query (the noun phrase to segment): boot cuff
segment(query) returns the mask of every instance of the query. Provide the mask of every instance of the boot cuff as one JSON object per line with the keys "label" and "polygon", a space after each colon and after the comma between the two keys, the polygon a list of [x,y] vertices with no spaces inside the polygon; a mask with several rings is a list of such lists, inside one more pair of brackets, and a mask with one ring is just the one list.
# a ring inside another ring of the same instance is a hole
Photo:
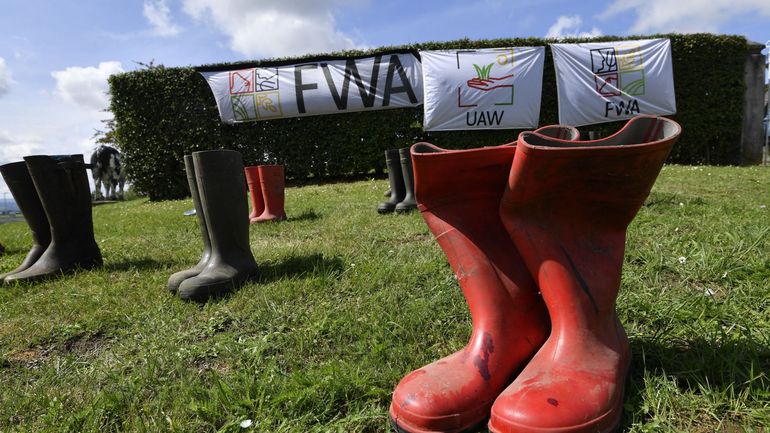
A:
{"label": "boot cuff", "polygon": [[456,203],[470,200],[493,197],[499,199],[506,183],[516,148],[511,145],[506,145],[466,150],[451,150],[443,149],[429,143],[418,143],[410,147],[415,178],[415,192],[417,200],[423,210],[447,203]]}

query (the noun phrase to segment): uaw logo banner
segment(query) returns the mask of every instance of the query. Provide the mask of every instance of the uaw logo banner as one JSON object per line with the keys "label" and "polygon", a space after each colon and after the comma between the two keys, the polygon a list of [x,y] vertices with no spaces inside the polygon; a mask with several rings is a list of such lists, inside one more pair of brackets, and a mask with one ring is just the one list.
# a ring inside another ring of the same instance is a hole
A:
{"label": "uaw logo banner", "polygon": [[578,126],[627,119],[639,114],[667,115],[676,113],[676,107],[672,66],[670,39],[644,40],[575,44],[551,44],[556,72],[560,124]]}
{"label": "uaw logo banner", "polygon": [[533,128],[538,126],[541,97],[544,47],[517,47],[492,49],[437,51],[421,51],[425,103],[424,108],[424,130],[510,129],[515,128]]}
{"label": "uaw logo banner", "polygon": [[374,56],[345,58],[318,58],[297,63],[265,65],[227,70],[199,69],[213,92],[222,122],[229,124],[282,118],[417,106],[423,102],[421,65],[414,53],[404,51],[379,54]]}

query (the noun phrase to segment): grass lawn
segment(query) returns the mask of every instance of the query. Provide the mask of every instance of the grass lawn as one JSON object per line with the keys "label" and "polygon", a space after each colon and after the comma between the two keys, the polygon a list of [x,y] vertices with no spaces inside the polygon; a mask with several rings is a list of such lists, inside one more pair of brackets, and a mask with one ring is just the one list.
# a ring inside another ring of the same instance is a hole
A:
{"label": "grass lawn", "polygon": [[[157,431],[194,432],[384,432],[388,429],[387,410],[394,385],[408,372],[463,347],[471,330],[466,304],[443,254],[418,214],[379,216],[375,211],[387,181],[377,180],[287,189],[287,222],[251,226],[250,243],[262,271],[261,281],[245,286],[231,296],[203,305],[181,302],[164,290],[169,274],[197,263],[202,245],[195,218],[181,216],[192,205],[190,200],[151,203],[141,199],[94,208],[95,229],[105,260],[104,268],[38,284],[0,288],[0,431],[59,432]],[[629,335],[634,356],[633,378],[626,396],[623,432],[767,432],[770,418],[770,168],[667,166],[629,231],[618,310]],[[8,251],[0,260],[0,271],[12,270],[24,257],[31,241],[25,222],[0,224],[0,240]],[[254,423],[245,430],[239,424],[248,418]]]}

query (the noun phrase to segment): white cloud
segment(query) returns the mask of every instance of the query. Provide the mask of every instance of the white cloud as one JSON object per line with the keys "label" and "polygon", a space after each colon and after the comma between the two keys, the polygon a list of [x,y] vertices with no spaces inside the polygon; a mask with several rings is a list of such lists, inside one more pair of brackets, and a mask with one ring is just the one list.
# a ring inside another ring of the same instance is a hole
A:
{"label": "white cloud", "polygon": [[42,143],[40,137],[25,135],[17,135],[5,130],[0,130],[0,164],[4,164],[10,162],[19,161],[23,156],[37,153],[42,147]]}
{"label": "white cloud", "polygon": [[[230,48],[248,57],[266,56],[271,57],[279,57],[354,48],[358,46],[351,38],[336,28],[335,20],[331,11],[332,5],[343,2],[341,0],[183,0],[183,10],[195,19],[207,21],[230,38]],[[352,4],[354,0],[345,0],[344,4]]]}
{"label": "white cloud", "polygon": [[168,37],[176,36],[181,32],[181,28],[171,21],[170,10],[165,0],[145,0],[143,6],[143,13],[144,15],[152,26],[152,33],[157,36]]}
{"label": "white cloud", "polygon": [[55,71],[51,73],[56,81],[56,93],[64,99],[95,110],[101,110],[107,108],[109,103],[107,78],[113,74],[120,73],[124,71],[120,62],[114,61],[100,62],[98,67],[69,67],[61,71]]}
{"label": "white cloud", "polygon": [[545,37],[550,38],[578,37],[585,38],[599,36],[603,35],[602,34],[601,30],[594,26],[589,32],[581,31],[582,19],[580,15],[574,15],[572,16],[559,16],[557,20],[549,29]]}
{"label": "white cloud", "polygon": [[636,13],[636,20],[630,29],[630,33],[675,32],[685,33],[702,32],[718,32],[720,25],[738,16],[744,16],[750,14],[756,14],[770,18],[770,1],[766,0],[679,0],[675,1],[665,0],[616,0],[598,17],[605,19],[625,12],[632,11]]}
{"label": "white cloud", "polygon": [[0,96],[1,96],[9,91],[10,85],[12,83],[12,79],[10,71],[7,67],[4,59],[0,56]]}

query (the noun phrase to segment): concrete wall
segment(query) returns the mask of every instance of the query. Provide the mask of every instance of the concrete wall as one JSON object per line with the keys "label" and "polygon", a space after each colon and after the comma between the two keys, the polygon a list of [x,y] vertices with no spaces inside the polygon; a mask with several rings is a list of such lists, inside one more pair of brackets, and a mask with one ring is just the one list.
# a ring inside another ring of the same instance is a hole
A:
{"label": "concrete wall", "polygon": [[740,145],[740,164],[745,165],[753,165],[762,163],[764,141],[765,141],[763,126],[764,110],[765,55],[761,53],[764,46],[759,44],[750,43],[745,65],[744,78],[745,83],[743,112],[742,133]]}

